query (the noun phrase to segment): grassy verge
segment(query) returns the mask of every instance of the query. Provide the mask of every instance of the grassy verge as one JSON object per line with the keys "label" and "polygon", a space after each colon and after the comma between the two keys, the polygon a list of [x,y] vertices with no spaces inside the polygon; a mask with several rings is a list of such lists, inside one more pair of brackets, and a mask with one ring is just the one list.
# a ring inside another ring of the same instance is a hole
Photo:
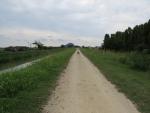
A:
{"label": "grassy verge", "polygon": [[64,49],[58,48],[52,48],[54,49],[46,50],[42,50],[34,49],[23,51],[14,52],[6,51],[0,51],[0,70],[12,67],[23,63],[31,61],[44,56],[48,55],[48,54],[63,50]]}
{"label": "grassy verge", "polygon": [[106,76],[112,83],[116,85],[119,90],[120,91],[126,94],[130,100],[132,100],[137,106],[140,112],[141,111],[143,113],[150,113],[150,71],[145,72],[143,71],[131,69],[129,65],[123,64],[119,61],[120,57],[122,57],[128,54],[129,53],[123,53],[105,52],[92,49],[82,49],[82,51]]}
{"label": "grassy verge", "polygon": [[58,79],[60,73],[65,67],[71,56],[74,51],[74,49],[67,49],[60,52],[57,52],[46,58],[41,61],[34,64],[33,65],[15,72],[2,74],[0,76],[0,113],[40,113],[41,111],[41,107],[46,101],[49,95],[50,91],[54,88],[56,84],[56,80]]}

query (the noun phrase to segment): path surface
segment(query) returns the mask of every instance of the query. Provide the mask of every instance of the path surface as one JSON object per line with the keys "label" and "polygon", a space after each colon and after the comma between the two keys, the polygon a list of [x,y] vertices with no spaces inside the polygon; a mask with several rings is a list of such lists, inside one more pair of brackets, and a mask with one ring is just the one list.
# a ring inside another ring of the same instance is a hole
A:
{"label": "path surface", "polygon": [[135,107],[123,94],[118,92],[116,88],[108,81],[106,79],[102,74],[82,53],[78,54],[77,55],[77,51],[72,57],[67,68],[64,73],[61,77],[59,81],[58,85],[56,89],[49,100],[48,104],[44,107],[43,113],[139,113],[136,109]]}

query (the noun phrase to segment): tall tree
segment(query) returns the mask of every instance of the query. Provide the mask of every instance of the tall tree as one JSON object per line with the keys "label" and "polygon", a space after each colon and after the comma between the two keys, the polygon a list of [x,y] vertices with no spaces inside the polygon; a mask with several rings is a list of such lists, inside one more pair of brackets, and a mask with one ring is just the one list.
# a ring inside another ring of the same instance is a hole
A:
{"label": "tall tree", "polygon": [[129,26],[124,32],[117,31],[116,33],[110,35],[108,34],[105,35],[104,40],[103,46],[105,49],[120,50],[124,50],[128,51],[135,50],[141,50],[141,51],[145,49],[149,49],[150,51],[150,19],[147,23],[139,25],[136,25],[132,30]]}

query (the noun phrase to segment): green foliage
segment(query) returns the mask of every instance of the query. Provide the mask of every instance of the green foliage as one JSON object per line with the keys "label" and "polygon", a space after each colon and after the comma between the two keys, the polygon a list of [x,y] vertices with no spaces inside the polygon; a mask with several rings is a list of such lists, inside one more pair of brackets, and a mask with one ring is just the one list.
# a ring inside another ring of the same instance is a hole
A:
{"label": "green foliage", "polygon": [[150,68],[150,57],[148,55],[136,52],[132,52],[134,53],[131,53],[125,56],[119,58],[119,60],[121,63],[129,65],[130,67],[134,69],[146,71],[147,70]]}
{"label": "green foliage", "polygon": [[41,107],[45,102],[48,97],[50,92],[54,87],[59,76],[61,71],[64,69],[69,59],[73,53],[75,49],[67,49],[60,52],[60,51],[50,55],[49,57],[42,60],[28,67],[15,72],[11,72],[3,74],[0,75],[0,113],[40,113],[41,111]]}
{"label": "green foliage", "polygon": [[129,64],[130,64],[132,68],[143,70],[148,70],[149,69],[150,61],[148,60],[150,60],[146,55],[137,53],[134,53],[130,55],[129,58]]}
{"label": "green foliage", "polygon": [[144,49],[143,52],[143,54],[150,54],[150,49]]}
{"label": "green foliage", "polygon": [[[83,53],[96,65],[107,78],[109,80],[114,84],[115,84],[119,91],[120,91],[127,95],[126,96],[136,104],[139,110],[143,113],[150,113],[150,97],[149,99],[150,91],[150,70],[146,71],[141,71],[133,69],[127,64],[124,64],[119,61],[120,58],[122,58],[121,61],[126,63],[127,62],[125,61],[130,62],[130,59],[128,59],[129,53],[125,53],[106,51],[101,51],[90,49],[82,49]],[[137,57],[136,54],[133,58],[132,59],[136,58]],[[150,57],[149,55],[145,57]],[[141,59],[140,57],[139,59]]]}
{"label": "green foliage", "polygon": [[150,51],[150,19],[147,23],[135,26],[132,30],[130,27],[123,32],[118,31],[115,33],[110,35],[108,34],[105,35],[104,39],[103,48],[106,49],[120,51],[120,50],[125,51],[132,51],[134,50],[139,51],[143,51],[145,49],[149,49]]}
{"label": "green foliage", "polygon": [[119,60],[121,63],[126,64],[127,64],[128,60],[126,56],[122,56],[124,57],[120,57]]}

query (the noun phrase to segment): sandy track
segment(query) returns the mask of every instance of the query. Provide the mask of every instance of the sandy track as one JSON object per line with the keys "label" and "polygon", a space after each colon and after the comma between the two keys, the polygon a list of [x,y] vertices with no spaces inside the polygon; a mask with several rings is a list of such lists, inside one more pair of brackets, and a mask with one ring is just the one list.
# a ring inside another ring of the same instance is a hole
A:
{"label": "sandy track", "polygon": [[65,72],[61,77],[59,81],[59,83],[56,89],[50,99],[48,103],[44,108],[43,113],[139,113],[136,109],[134,105],[121,93],[119,93],[115,87],[108,81],[106,79],[102,74],[82,53],[78,54],[77,55],[77,51],[72,57]]}

